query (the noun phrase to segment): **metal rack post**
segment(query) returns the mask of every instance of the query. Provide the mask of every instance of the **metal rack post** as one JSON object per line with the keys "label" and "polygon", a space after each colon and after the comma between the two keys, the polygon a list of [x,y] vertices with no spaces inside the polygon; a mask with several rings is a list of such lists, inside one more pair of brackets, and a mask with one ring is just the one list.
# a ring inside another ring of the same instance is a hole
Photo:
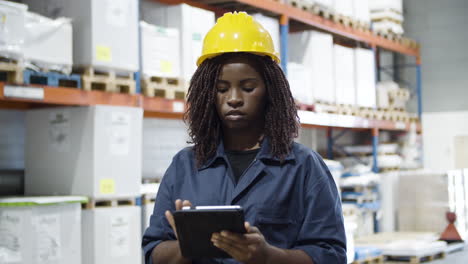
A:
{"label": "metal rack post", "polygon": [[285,75],[287,75],[287,71],[288,53],[288,44],[289,24],[289,20],[288,16],[284,15],[281,15],[280,20],[280,50],[281,66]]}
{"label": "metal rack post", "polygon": [[379,129],[377,128],[372,128],[372,145],[373,165],[373,169],[372,167],[373,172],[377,173],[379,172],[378,163],[378,152],[379,134]]}

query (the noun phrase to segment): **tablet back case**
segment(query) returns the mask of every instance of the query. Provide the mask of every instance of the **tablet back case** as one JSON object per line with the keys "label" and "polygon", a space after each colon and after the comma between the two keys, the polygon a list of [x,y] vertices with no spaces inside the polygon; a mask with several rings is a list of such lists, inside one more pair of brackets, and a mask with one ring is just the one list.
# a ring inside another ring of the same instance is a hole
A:
{"label": "tablet back case", "polygon": [[231,258],[228,254],[221,250],[215,247],[211,241],[211,237],[214,232],[219,232],[225,230],[238,233],[245,233],[246,231],[244,225],[244,215],[242,209],[229,209],[227,210],[184,210],[174,212],[174,216],[181,253],[184,257],[193,259],[210,258]]}

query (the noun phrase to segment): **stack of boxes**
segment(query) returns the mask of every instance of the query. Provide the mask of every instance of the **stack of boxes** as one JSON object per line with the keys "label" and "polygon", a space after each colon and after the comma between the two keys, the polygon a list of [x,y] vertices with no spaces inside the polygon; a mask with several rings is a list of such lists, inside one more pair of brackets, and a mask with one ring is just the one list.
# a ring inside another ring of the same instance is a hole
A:
{"label": "stack of boxes", "polygon": [[334,47],[334,64],[335,88],[336,104],[344,106],[349,106],[354,107],[356,104],[356,92],[355,71],[355,63],[354,52],[353,48],[351,48],[335,44]]}
{"label": "stack of boxes", "polygon": [[0,198],[0,236],[2,240],[0,251],[0,263],[16,264],[27,263],[63,263],[82,264],[81,208],[80,203],[86,202],[86,197],[56,197],[34,197]]}
{"label": "stack of boxes", "polygon": [[375,109],[376,107],[376,78],[375,63],[374,54],[372,50],[360,48],[354,48],[355,70],[355,78],[356,100],[356,104],[360,107],[370,108]]}
{"label": "stack of boxes", "polygon": [[[83,73],[83,88],[87,90],[101,88],[105,85],[104,91],[123,91],[131,93],[135,93],[135,82],[132,75],[139,69],[138,54],[138,19],[137,0],[106,1],[94,0],[77,1],[69,0],[25,0],[31,10],[52,18],[62,16],[71,18],[73,26],[73,63],[78,72]],[[96,75],[101,72],[105,73],[104,77]],[[123,79],[118,76],[125,76]]]}
{"label": "stack of boxes", "polygon": [[201,54],[203,41],[205,35],[215,23],[215,17],[213,12],[190,6],[186,4],[168,6],[144,0],[141,4],[141,16],[144,21],[162,27],[168,27],[177,29],[180,34],[180,81],[186,89],[193,74],[197,68],[196,61]]}
{"label": "stack of boxes", "polygon": [[375,32],[392,33],[397,35],[401,35],[404,33],[403,24],[403,0],[374,0],[370,1],[369,0],[370,14],[372,22],[372,27]]}
{"label": "stack of boxes", "polygon": [[[332,35],[315,31],[302,31],[304,32],[292,33],[289,36],[289,40],[288,44],[289,48],[289,62],[297,63],[311,69],[309,73],[310,79],[312,83],[310,87],[300,86],[301,85],[293,86],[292,89],[293,93],[305,94],[309,96],[303,98],[298,98],[299,101],[312,102],[310,98],[310,90],[312,90],[314,104],[316,102],[331,104],[335,104],[335,91],[334,64],[334,56],[333,39]],[[298,91],[298,89],[306,89],[306,91]]]}
{"label": "stack of boxes", "polygon": [[[81,195],[89,197],[90,201],[83,212],[82,221],[83,258],[84,263],[134,263],[141,259],[140,249],[141,231],[141,208],[135,205],[135,199],[140,196],[142,127],[143,110],[139,108],[110,106],[94,106],[90,107],[70,107],[35,110],[28,111],[26,116],[25,191],[26,195]],[[120,206],[118,201],[123,199],[131,205]],[[101,207],[99,202],[104,202],[109,207]]]}

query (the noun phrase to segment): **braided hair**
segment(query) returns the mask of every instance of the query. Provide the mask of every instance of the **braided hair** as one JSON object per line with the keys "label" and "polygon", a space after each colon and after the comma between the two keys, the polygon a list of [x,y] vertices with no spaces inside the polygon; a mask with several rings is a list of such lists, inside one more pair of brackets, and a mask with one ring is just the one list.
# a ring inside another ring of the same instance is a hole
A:
{"label": "braided hair", "polygon": [[265,124],[264,131],[264,135],[269,139],[271,154],[283,161],[291,149],[293,139],[298,136],[299,120],[295,103],[290,90],[288,82],[282,70],[270,57],[256,55],[249,53],[226,53],[204,61],[198,68],[192,77],[188,91],[187,98],[188,108],[184,116],[185,121],[189,127],[189,134],[194,145],[194,151],[198,166],[202,165],[215,154],[222,135],[222,122],[216,110],[217,80],[226,61],[236,56],[245,56],[257,66],[256,69],[262,77],[266,88]]}

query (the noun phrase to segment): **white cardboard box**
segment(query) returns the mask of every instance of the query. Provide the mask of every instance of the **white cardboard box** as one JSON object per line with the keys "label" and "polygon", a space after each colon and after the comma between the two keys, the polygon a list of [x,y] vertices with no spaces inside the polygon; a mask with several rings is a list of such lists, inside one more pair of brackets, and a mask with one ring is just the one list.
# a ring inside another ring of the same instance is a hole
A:
{"label": "white cardboard box", "polygon": [[146,183],[141,185],[142,203],[141,208],[142,206],[142,234],[149,227],[150,223],[150,219],[154,209],[156,196],[159,189],[160,183]]}
{"label": "white cardboard box", "polygon": [[346,16],[350,17],[354,17],[354,6],[353,1],[356,1],[354,0],[334,0],[334,5],[333,5],[335,13]]}
{"label": "white cardboard box", "polygon": [[375,61],[373,51],[367,49],[357,48],[354,49],[355,63],[355,77],[356,99],[356,104],[359,106],[376,108],[376,84]]}
{"label": "white cardboard box", "polygon": [[26,5],[7,1],[0,1],[0,56],[9,57],[16,59],[21,59],[23,56],[23,47],[25,35],[25,16],[28,7]]}
{"label": "white cardboard box", "polygon": [[27,0],[23,1],[28,4],[31,11],[37,12],[48,17],[54,18],[58,16],[68,17],[72,19],[73,29],[73,61],[76,66],[92,66],[99,70],[112,70],[126,72],[133,72],[137,71],[139,67],[138,56],[138,1],[134,0]]}
{"label": "white cardboard box", "polygon": [[335,84],[336,104],[355,105],[356,103],[355,72],[354,53],[354,49],[334,44],[334,64]]}
{"label": "white cardboard box", "polygon": [[25,117],[24,111],[16,110],[0,110],[0,169],[13,170],[20,170],[24,169],[24,161]]}
{"label": "white cardboard box", "polygon": [[293,33],[289,34],[289,38],[288,42],[289,48],[289,62],[301,64],[312,69],[310,75],[314,88],[314,94],[315,100],[331,103],[335,103],[334,75],[333,44],[333,39],[332,35],[315,31],[302,31],[304,32]]}
{"label": "white cardboard box", "polygon": [[188,146],[189,135],[188,134],[187,127],[182,120],[163,119],[149,118],[145,118],[143,122],[143,178],[155,179],[153,178],[161,179],[172,161],[173,157],[184,148]]}
{"label": "white cardboard box", "polygon": [[9,264],[35,263],[38,264],[57,264],[62,263],[81,264],[81,208],[80,201],[86,201],[86,197],[20,197],[16,198],[0,198],[0,236],[2,241],[0,244],[0,263]]}
{"label": "white cardboard box", "polygon": [[312,68],[296,63],[288,63],[287,68],[288,66],[288,80],[293,97],[301,103],[307,104],[311,105],[315,103],[314,96],[314,89],[313,82],[311,78]]}
{"label": "white cardboard box", "polygon": [[140,194],[141,172],[141,158],[142,126],[143,112],[141,108],[109,106],[92,106],[88,107],[69,107],[35,110],[28,111],[26,117],[26,140],[25,163],[26,172],[25,181],[25,193],[32,195],[50,194],[73,195],[83,195],[96,198],[115,197],[136,197]]}
{"label": "white cardboard box", "polygon": [[280,26],[278,18],[274,18],[262,15],[263,14],[258,13],[252,15],[256,21],[260,23],[269,33],[273,41],[275,50],[279,55],[280,49]]}
{"label": "white cardboard box", "polygon": [[369,0],[369,5],[371,12],[385,10],[391,9],[395,11],[398,11],[401,15],[403,12],[403,0]]}
{"label": "white cardboard box", "polygon": [[180,77],[180,35],[178,29],[161,27],[147,23],[140,20],[141,40],[142,64],[142,74],[147,77],[155,76],[159,77],[178,78]]}
{"label": "white cardboard box", "polygon": [[184,4],[170,6],[148,3],[145,1],[141,3],[144,8],[141,8],[143,20],[149,23],[161,26],[176,28],[180,31],[181,45],[181,76],[187,83],[190,79],[197,68],[196,62],[202,51],[203,40],[206,34],[215,24],[215,16],[213,12],[194,7]]}
{"label": "white cardboard box", "polygon": [[61,69],[65,72],[70,73],[73,62],[73,52],[72,27],[71,20],[66,18],[51,19],[32,12],[27,12],[26,17],[25,32],[26,32],[24,48],[24,56],[26,60],[34,63],[41,67],[49,69]]}
{"label": "white cardboard box", "polygon": [[118,207],[103,207],[90,210],[82,210],[82,255],[83,263],[90,264],[126,264],[131,263],[140,264],[142,259],[141,242],[141,208],[137,206],[122,206]]}
{"label": "white cardboard box", "polygon": [[359,21],[365,22],[370,24],[371,23],[370,12],[369,2],[373,0],[353,0],[353,10],[354,18],[358,20]]}

